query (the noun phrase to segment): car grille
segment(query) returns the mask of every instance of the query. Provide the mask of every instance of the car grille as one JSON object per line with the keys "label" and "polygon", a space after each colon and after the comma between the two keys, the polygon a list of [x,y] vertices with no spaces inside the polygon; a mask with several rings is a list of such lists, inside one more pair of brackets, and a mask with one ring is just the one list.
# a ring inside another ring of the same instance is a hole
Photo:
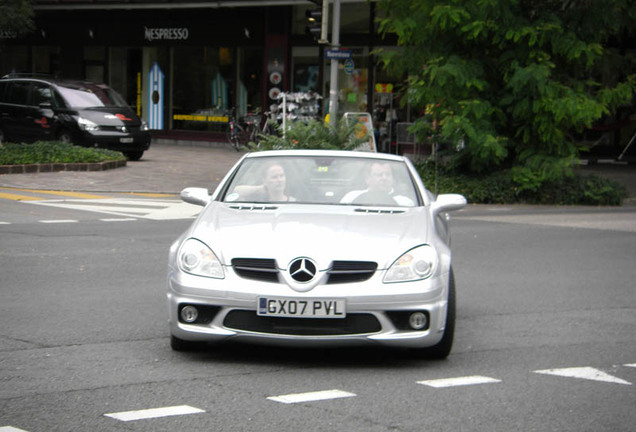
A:
{"label": "car grille", "polygon": [[236,274],[243,278],[267,282],[279,282],[278,275],[279,271],[277,267],[274,259],[239,258],[232,259],[232,266]]}
{"label": "car grille", "polygon": [[329,277],[327,283],[331,284],[361,282],[367,280],[373,276],[377,268],[377,263],[372,262],[344,261],[334,261],[332,267],[329,271]]}
{"label": "car grille", "polygon": [[381,327],[375,316],[368,314],[349,314],[344,318],[339,319],[268,317],[260,316],[252,311],[235,310],[228,313],[224,320],[224,327],[237,330],[272,334],[306,336],[331,336],[374,333],[380,331]]}
{"label": "car grille", "polygon": [[[327,284],[332,284],[361,282],[370,279],[377,269],[377,263],[373,262],[359,261],[333,261],[331,268],[328,272]],[[279,283],[279,270],[274,259],[246,258],[236,258],[232,260],[232,266],[236,274],[242,278],[266,282]]]}

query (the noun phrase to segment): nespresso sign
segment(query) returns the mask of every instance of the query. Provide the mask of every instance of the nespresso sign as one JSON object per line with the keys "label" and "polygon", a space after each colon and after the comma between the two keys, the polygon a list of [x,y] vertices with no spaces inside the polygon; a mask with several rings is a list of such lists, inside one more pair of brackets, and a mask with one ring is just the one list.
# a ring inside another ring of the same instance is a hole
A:
{"label": "nespresso sign", "polygon": [[176,40],[187,40],[189,37],[189,29],[184,27],[164,28],[154,28],[144,27],[144,37],[146,41],[151,42],[155,41]]}

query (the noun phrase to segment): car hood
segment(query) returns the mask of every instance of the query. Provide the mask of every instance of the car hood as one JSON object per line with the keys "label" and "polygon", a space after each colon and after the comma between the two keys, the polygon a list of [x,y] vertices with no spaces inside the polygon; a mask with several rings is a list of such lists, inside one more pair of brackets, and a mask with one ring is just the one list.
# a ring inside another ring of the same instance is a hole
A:
{"label": "car hood", "polygon": [[108,126],[117,126],[136,127],[140,126],[141,121],[131,109],[126,107],[98,107],[100,108],[79,109],[77,111],[79,115],[99,125]]}
{"label": "car hood", "polygon": [[229,265],[233,258],[275,258],[280,268],[285,268],[294,258],[305,257],[313,259],[321,270],[327,269],[333,260],[374,261],[381,269],[390,266],[401,254],[418,245],[428,243],[430,225],[426,207],[406,208],[369,208],[350,206],[323,206],[292,204],[259,206],[218,203],[214,202],[205,209],[186,235],[200,239],[210,247],[224,264]]}

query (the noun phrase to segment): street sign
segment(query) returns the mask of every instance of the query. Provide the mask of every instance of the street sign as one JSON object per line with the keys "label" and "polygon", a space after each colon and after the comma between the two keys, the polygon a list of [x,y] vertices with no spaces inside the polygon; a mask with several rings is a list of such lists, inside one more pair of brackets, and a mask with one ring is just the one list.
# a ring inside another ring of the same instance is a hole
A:
{"label": "street sign", "polygon": [[326,50],[325,51],[325,58],[327,59],[338,60],[343,60],[350,59],[352,56],[352,52],[351,50],[343,49],[328,49]]}

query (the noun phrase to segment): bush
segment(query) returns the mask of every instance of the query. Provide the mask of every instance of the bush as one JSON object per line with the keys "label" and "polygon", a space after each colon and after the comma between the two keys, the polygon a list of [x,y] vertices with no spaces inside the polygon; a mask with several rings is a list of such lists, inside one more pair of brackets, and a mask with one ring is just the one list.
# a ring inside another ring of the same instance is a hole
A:
{"label": "bush", "polygon": [[434,192],[436,184],[438,193],[458,193],[464,195],[469,203],[482,204],[530,204],[553,205],[572,205],[619,206],[628,195],[626,188],[617,182],[593,175],[574,174],[573,176],[547,182],[535,191],[529,190],[521,190],[513,180],[513,176],[509,170],[498,171],[482,175],[478,177],[455,173],[443,167],[437,169],[437,179],[435,173],[435,168],[432,162],[424,162],[417,165],[419,173],[427,187]]}
{"label": "bush", "polygon": [[55,142],[45,142],[39,141],[31,144],[22,144],[4,143],[0,148],[0,165],[36,164],[41,163],[92,163],[119,160],[127,160],[122,153],[104,149],[90,148],[75,146],[69,143]]}
{"label": "bush", "polygon": [[267,135],[261,135],[261,139],[258,145],[251,142],[247,144],[250,151],[274,150],[287,149],[319,149],[352,150],[358,147],[362,144],[368,141],[367,135],[357,136],[357,132],[356,125],[348,125],[346,121],[339,121],[334,129],[322,121],[316,120],[312,120],[307,123],[300,122],[292,123],[283,138],[280,126],[275,134]]}

